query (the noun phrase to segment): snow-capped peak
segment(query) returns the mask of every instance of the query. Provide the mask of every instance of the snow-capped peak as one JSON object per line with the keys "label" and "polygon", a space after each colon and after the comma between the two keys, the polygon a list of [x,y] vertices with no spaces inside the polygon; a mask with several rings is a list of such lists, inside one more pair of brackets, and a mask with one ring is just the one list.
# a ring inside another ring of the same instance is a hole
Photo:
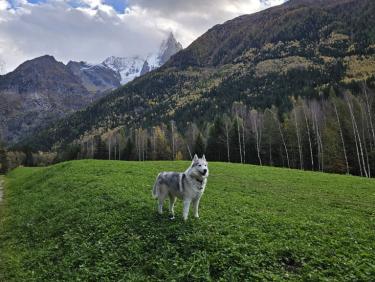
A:
{"label": "snow-capped peak", "polygon": [[139,56],[127,57],[121,57],[111,56],[102,62],[101,65],[109,68],[119,73],[121,77],[121,84],[125,84],[131,81],[137,77],[162,66],[173,55],[182,49],[182,45],[176,41],[176,40],[172,32],[168,37],[162,42],[158,51],[154,53],[149,54],[146,59]]}
{"label": "snow-capped peak", "polygon": [[176,40],[172,32],[171,31],[167,39],[162,41],[160,48],[159,47],[158,57],[160,65],[160,66],[167,62],[171,56],[183,49],[181,44]]}
{"label": "snow-capped peak", "polygon": [[144,63],[144,59],[140,58],[139,56],[129,57],[118,57],[112,56],[103,61],[102,65],[103,65],[119,73],[121,77],[121,84],[125,84],[132,80],[140,75]]}
{"label": "snow-capped peak", "polygon": [[172,32],[171,32],[166,40],[163,40],[157,53],[150,54],[147,58],[144,64],[142,69],[141,74],[142,75],[157,68],[158,68],[163,65],[169,60],[171,56],[183,49],[181,43],[177,42]]}

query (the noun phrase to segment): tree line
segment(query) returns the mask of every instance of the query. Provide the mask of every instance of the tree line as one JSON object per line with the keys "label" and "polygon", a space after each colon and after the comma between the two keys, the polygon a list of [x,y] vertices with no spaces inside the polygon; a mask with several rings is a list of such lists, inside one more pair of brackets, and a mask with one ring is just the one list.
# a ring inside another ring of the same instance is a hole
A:
{"label": "tree line", "polygon": [[190,159],[193,154],[206,154],[209,161],[232,162],[274,166],[316,171],[352,174],[373,178],[375,167],[374,93],[363,83],[359,95],[354,96],[347,90],[341,92],[331,88],[329,95],[317,98],[290,98],[292,107],[288,112],[281,113],[275,106],[263,110],[252,108],[240,102],[234,102],[229,112],[216,117],[214,121],[197,124],[193,122],[178,126],[174,121],[149,128],[135,127],[120,127],[107,132],[103,135],[85,136],[64,150],[62,159],[75,159],[88,158],[118,160],[173,160]]}
{"label": "tree line", "polygon": [[274,166],[307,170],[350,174],[373,178],[375,167],[375,138],[374,119],[375,97],[374,92],[363,83],[355,92],[360,94],[354,95],[349,91],[331,88],[329,93],[317,98],[289,98],[291,107],[288,111],[281,110],[274,106],[265,109],[253,108],[240,102],[234,102],[229,110],[213,120],[202,123],[190,122],[183,124],[172,121],[148,128],[138,126],[128,127],[118,127],[101,134],[92,134],[83,136],[71,144],[53,152],[33,152],[27,148],[9,151],[0,143],[0,173],[21,165],[47,165],[66,160],[90,158],[116,160],[176,160],[191,159],[194,154],[206,154],[209,161],[232,162]]}
{"label": "tree line", "polygon": [[0,174],[4,174],[11,170],[20,166],[47,166],[63,160],[57,156],[59,155],[55,152],[41,152],[43,151],[33,152],[30,148],[24,147],[25,148],[10,149],[6,148],[4,144],[0,142]]}

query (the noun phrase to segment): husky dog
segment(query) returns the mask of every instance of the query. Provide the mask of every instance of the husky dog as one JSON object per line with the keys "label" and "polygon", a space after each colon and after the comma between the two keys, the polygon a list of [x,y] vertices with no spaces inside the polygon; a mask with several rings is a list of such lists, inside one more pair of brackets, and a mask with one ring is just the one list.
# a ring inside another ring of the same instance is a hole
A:
{"label": "husky dog", "polygon": [[195,217],[199,218],[198,210],[200,199],[204,192],[207,182],[207,178],[209,174],[207,161],[204,155],[200,160],[195,154],[190,166],[184,173],[170,172],[162,172],[157,176],[156,181],[153,187],[152,194],[153,198],[158,199],[158,213],[162,215],[163,209],[163,203],[167,196],[170,199],[169,210],[171,214],[171,219],[174,219],[174,205],[177,198],[181,199],[183,202],[183,219],[186,221],[188,217],[189,209],[191,202],[193,203]]}

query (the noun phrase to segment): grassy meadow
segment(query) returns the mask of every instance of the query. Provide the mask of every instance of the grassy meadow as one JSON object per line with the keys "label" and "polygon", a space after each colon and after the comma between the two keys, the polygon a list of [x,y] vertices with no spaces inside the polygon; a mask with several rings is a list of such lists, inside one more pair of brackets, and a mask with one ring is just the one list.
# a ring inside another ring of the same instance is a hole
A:
{"label": "grassy meadow", "polygon": [[63,163],[45,168],[18,168],[5,177],[4,201],[0,205],[0,281],[181,281],[301,281],[371,281],[375,276],[375,180],[362,178],[238,164],[210,163],[210,175],[207,188],[201,202],[200,219],[194,219],[191,212],[188,222],[183,222],[181,201],[176,204],[176,221],[169,221],[167,211],[162,217],[156,214],[156,201],[151,198],[151,188],[158,172],[166,170],[184,171],[189,162],[127,162],[83,160]]}

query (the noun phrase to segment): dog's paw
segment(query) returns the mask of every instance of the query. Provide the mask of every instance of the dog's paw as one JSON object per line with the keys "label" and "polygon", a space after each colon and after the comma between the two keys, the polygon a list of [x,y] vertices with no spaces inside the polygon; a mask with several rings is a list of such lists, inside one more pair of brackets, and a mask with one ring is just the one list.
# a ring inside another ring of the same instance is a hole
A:
{"label": "dog's paw", "polygon": [[172,216],[168,218],[171,220],[175,220],[175,216]]}

